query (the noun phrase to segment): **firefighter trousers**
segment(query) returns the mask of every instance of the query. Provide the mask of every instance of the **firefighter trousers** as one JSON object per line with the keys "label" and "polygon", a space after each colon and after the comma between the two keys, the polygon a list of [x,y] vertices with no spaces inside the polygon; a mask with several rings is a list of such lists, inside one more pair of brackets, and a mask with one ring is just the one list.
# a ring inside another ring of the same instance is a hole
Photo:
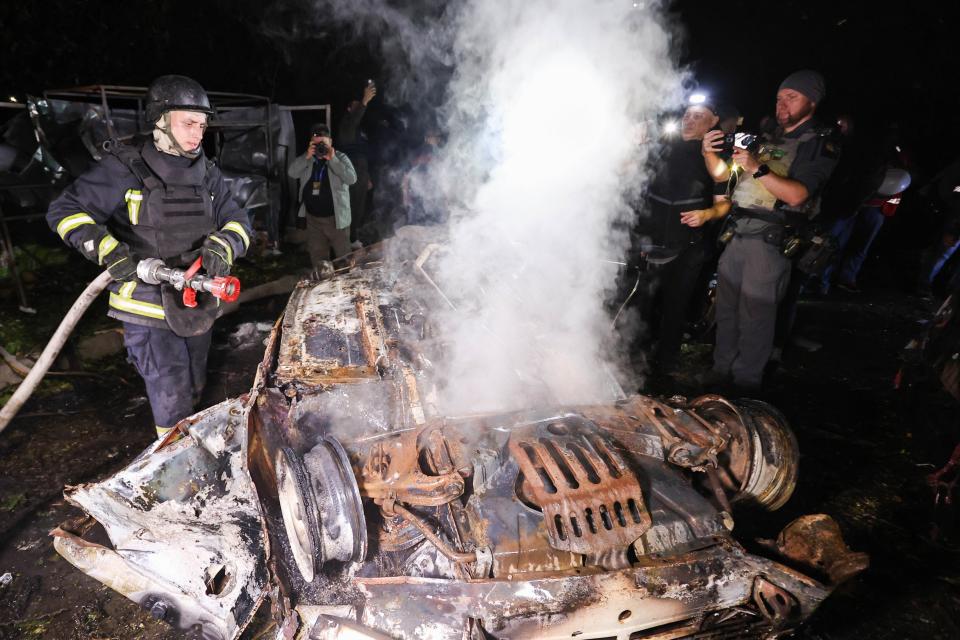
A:
{"label": "firefighter trousers", "polygon": [[130,361],[144,380],[155,424],[159,428],[169,428],[194,412],[194,405],[199,401],[206,379],[206,365],[212,334],[212,329],[198,336],[183,338],[168,329],[150,327],[124,322],[124,341]]}

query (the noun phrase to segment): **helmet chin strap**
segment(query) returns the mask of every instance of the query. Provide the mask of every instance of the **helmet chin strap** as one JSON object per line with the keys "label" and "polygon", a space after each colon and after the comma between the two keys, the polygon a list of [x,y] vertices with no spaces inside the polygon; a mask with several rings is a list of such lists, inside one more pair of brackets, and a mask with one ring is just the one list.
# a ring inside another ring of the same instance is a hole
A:
{"label": "helmet chin strap", "polygon": [[183,148],[177,141],[172,133],[170,123],[170,112],[165,112],[156,122],[153,131],[153,135],[154,143],[158,150],[171,155],[195,159],[200,156],[201,150],[199,145],[195,150],[189,151]]}

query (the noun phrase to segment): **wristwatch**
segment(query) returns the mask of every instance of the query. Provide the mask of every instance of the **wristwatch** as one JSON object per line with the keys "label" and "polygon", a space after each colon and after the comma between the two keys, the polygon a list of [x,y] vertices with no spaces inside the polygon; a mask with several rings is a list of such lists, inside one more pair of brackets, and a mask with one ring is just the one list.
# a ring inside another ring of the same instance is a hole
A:
{"label": "wristwatch", "polygon": [[757,171],[752,174],[753,179],[758,179],[770,173],[770,167],[766,164],[762,164],[758,167]]}

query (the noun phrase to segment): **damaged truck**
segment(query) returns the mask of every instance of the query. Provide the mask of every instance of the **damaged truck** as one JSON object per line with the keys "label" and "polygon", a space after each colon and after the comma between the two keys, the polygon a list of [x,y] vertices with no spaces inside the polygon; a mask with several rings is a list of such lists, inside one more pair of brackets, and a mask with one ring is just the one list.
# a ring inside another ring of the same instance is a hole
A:
{"label": "damaged truck", "polygon": [[767,403],[716,396],[659,398],[622,394],[611,403],[588,406],[546,406],[502,413],[443,415],[436,397],[444,392],[435,372],[445,353],[436,310],[449,302],[428,273],[436,245],[400,237],[356,253],[352,264],[320,280],[302,280],[272,331],[250,392],[197,413],[115,475],[99,482],[66,488],[67,499],[88,514],[54,530],[54,547],[69,562],[194,639],[239,639],[264,601],[269,601],[277,638],[447,640],[518,638],[597,640],[771,638],[787,635],[809,617],[838,584],[867,567],[867,557],[846,547],[835,522],[826,515],[807,515],[788,524],[761,552],[750,552],[734,535],[739,506],[775,511],[788,501],[797,481],[799,452],[785,417]]}

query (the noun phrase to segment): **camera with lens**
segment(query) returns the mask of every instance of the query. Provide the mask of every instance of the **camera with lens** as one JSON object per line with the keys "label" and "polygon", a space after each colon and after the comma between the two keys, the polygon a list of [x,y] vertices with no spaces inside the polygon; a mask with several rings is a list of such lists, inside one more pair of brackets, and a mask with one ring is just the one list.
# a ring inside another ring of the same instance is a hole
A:
{"label": "camera with lens", "polygon": [[316,156],[321,158],[327,156],[329,152],[329,148],[326,143],[320,142],[315,145],[315,152]]}
{"label": "camera with lens", "polygon": [[735,133],[734,145],[739,148],[746,150],[752,153],[758,153],[761,147],[762,142],[760,136],[755,134],[743,133]]}

